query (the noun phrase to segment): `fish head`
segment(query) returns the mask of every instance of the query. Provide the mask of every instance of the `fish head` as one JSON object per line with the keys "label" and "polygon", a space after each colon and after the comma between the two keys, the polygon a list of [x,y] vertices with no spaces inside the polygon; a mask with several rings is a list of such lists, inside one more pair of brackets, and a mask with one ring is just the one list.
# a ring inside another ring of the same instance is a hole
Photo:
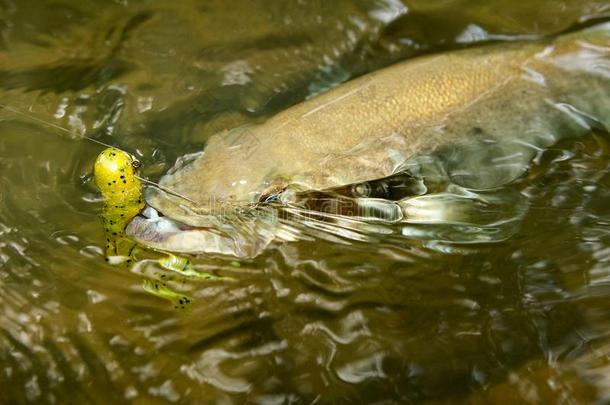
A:
{"label": "fish head", "polygon": [[254,257],[264,249],[273,238],[277,218],[267,210],[245,201],[231,201],[211,198],[201,205],[201,200],[194,201],[185,196],[173,194],[162,189],[149,188],[146,194],[147,207],[131,220],[126,229],[127,235],[142,245],[159,250],[184,254],[219,254],[240,257]]}
{"label": "fish head", "polygon": [[217,253],[252,256],[252,251],[242,252],[243,246],[260,245],[260,236],[250,230],[256,221],[253,214],[260,204],[282,193],[288,184],[286,177],[281,175],[279,160],[271,156],[256,155],[256,150],[248,149],[257,145],[241,131],[232,131],[228,135],[216,136],[208,143],[204,152],[183,156],[176,164],[159,182],[159,187],[148,187],[144,194],[148,208],[128,225],[127,234],[140,243],[158,249],[181,253]]}

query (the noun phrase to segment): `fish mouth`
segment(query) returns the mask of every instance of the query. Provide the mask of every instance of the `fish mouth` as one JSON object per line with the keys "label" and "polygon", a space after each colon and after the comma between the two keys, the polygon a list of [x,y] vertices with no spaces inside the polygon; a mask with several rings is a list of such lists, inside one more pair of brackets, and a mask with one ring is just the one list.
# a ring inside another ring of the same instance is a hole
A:
{"label": "fish mouth", "polygon": [[231,255],[239,257],[249,256],[250,252],[243,250],[229,234],[212,227],[195,227],[165,216],[151,206],[147,206],[141,213],[133,218],[126,228],[127,235],[140,244],[155,250],[168,251],[189,254],[212,254]]}

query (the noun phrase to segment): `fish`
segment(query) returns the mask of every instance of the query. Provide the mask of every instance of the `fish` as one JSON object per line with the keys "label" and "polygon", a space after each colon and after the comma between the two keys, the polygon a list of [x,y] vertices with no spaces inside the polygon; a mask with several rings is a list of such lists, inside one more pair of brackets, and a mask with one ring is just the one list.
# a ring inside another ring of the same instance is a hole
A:
{"label": "fish", "polygon": [[[517,147],[520,155],[527,161],[538,151],[552,145],[561,139],[585,134],[595,129],[607,132],[610,127],[610,23],[603,23],[579,31],[536,41],[495,44],[413,58],[354,79],[284,110],[263,123],[226,130],[210,137],[203,151],[184,156],[159,182],[160,187],[147,189],[144,194],[149,214],[135,216],[126,227],[127,235],[139,243],[157,249],[191,254],[214,253],[253,257],[273,238],[268,231],[259,232],[261,241],[255,249],[242,249],[240,239],[243,235],[234,224],[243,222],[271,203],[289,203],[298,193],[329,190],[385,178],[402,173],[426,178],[411,167],[419,156],[440,155],[447,164],[467,165],[470,174],[462,177],[465,186],[481,189],[497,186],[495,175],[486,179],[484,166],[470,166],[495,145],[510,151]],[[524,172],[528,165],[518,167],[505,181],[510,181]],[[468,145],[479,145],[472,153],[456,153],[468,149]],[[454,170],[454,179],[459,179],[461,170]]]}

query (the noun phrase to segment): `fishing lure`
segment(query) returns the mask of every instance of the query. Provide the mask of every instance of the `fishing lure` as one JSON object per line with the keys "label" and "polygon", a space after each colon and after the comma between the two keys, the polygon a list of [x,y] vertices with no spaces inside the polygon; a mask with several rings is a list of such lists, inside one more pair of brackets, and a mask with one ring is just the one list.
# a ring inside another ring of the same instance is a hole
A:
{"label": "fishing lure", "polygon": [[[126,152],[114,147],[108,147],[99,154],[94,164],[94,172],[95,184],[101,192],[103,199],[102,218],[106,239],[106,260],[114,264],[129,268],[134,260],[137,244],[127,237],[125,230],[127,225],[145,206],[143,195],[143,180],[138,176],[139,161]],[[155,280],[145,279],[143,286],[146,291],[171,302],[176,309],[185,309],[187,305],[192,304],[192,298],[171,289],[167,283],[176,280],[175,275],[162,274]],[[165,269],[191,279],[204,280],[233,280],[227,277],[219,277],[208,273],[200,272],[194,269],[189,259],[169,253],[166,257],[160,258],[157,262]]]}
{"label": "fishing lure", "polygon": [[101,192],[103,198],[102,219],[106,236],[106,257],[109,262],[111,257],[126,256],[128,264],[131,260],[130,256],[135,245],[125,234],[125,229],[130,220],[138,214],[144,207],[143,186],[137,175],[137,170],[139,162],[127,153],[114,147],[110,147],[102,151],[97,158],[94,165],[94,176],[96,185]]}
{"label": "fishing lure", "polygon": [[[165,192],[193,203],[190,199],[139,176],[138,171],[141,163],[129,153],[98,140],[81,134],[83,139],[105,147],[96,159],[93,170],[95,182],[103,197],[103,206],[101,214],[106,238],[105,258],[111,264],[126,268],[130,268],[134,260],[138,245],[125,234],[126,225],[145,207],[143,192],[144,184],[157,188]],[[144,279],[143,290],[170,301],[176,309],[185,309],[187,305],[193,303],[191,298],[169,288],[168,283],[185,279],[235,281],[229,277],[221,277],[208,273],[195,270],[189,259],[171,254],[157,260],[156,262],[164,269],[176,274],[156,274],[156,280]],[[43,120],[0,102],[0,108],[22,117],[73,135],[73,132],[68,129]]]}

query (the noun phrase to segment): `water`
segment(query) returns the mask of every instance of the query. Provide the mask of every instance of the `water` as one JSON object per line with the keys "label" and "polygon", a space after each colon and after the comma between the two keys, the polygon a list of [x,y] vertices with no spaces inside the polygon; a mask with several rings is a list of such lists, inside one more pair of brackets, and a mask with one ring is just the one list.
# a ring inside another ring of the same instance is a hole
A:
{"label": "water", "polygon": [[[171,287],[193,298],[191,309],[180,311],[142,287],[163,269],[147,256],[130,271],[112,267],[103,261],[104,234],[98,216],[102,204],[91,180],[91,167],[101,147],[80,138],[82,134],[125,148],[143,160],[143,175],[156,179],[180,156],[200,150],[207,137],[221,129],[261,120],[348,78],[418,54],[466,47],[478,42],[536,38],[610,16],[610,7],[603,1],[541,1],[531,4],[446,1],[295,2],[247,1],[168,4],[154,1],[50,2],[4,0],[0,6],[0,101],[73,131],[74,136],[0,109],[0,403],[97,403],[120,402],[239,403],[425,402],[436,403],[565,403],[606,402],[610,394],[607,375],[608,283],[610,253],[610,140],[600,132],[560,143],[536,156],[528,172],[480,202],[468,229],[461,224],[406,224],[401,237],[379,226],[334,233],[314,222],[307,239],[275,244],[253,261],[209,256],[194,261],[196,270],[231,277],[233,281],[176,279]],[[475,243],[451,244],[457,236],[471,235]],[[499,220],[508,217],[518,219],[498,227]],[[486,234],[493,243],[479,243]]]}

